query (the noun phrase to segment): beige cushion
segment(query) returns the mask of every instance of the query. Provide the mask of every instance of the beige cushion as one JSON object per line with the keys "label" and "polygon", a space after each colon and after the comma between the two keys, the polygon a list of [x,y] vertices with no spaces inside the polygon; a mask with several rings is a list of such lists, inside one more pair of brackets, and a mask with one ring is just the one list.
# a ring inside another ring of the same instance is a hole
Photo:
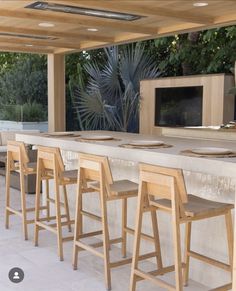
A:
{"label": "beige cushion", "polygon": [[[112,185],[110,185],[110,190],[112,195],[123,195],[125,194],[134,195],[136,196],[138,192],[138,184],[133,182],[129,180],[117,180],[119,181],[114,181]],[[100,183],[98,182],[90,182],[89,185],[89,187],[94,188],[92,189],[99,190],[100,188]]]}
{"label": "beige cushion", "polygon": [[2,145],[1,132],[0,133],[0,147]]}
{"label": "beige cushion", "polygon": [[[66,182],[77,183],[78,170],[67,170],[63,172],[62,173],[62,179]],[[54,178],[54,174],[53,170],[47,170],[47,178],[52,179]]]}
{"label": "beige cushion", "polygon": [[15,140],[15,132],[9,131],[2,131],[1,134],[2,145],[6,146],[7,145],[7,141],[10,140]]}
{"label": "beige cushion", "polygon": [[[192,217],[199,215],[209,214],[214,215],[214,213],[218,213],[220,211],[224,212],[225,210],[234,208],[234,205],[232,204],[217,202],[209,200],[190,194],[188,196],[188,202],[184,204],[183,204],[185,212],[186,215]],[[154,206],[156,201],[157,205],[161,205],[167,208],[171,208],[171,201],[167,199],[158,199],[153,202]]]}
{"label": "beige cushion", "polygon": [[67,170],[62,173],[63,178],[71,180],[77,180],[78,172],[78,170]]}

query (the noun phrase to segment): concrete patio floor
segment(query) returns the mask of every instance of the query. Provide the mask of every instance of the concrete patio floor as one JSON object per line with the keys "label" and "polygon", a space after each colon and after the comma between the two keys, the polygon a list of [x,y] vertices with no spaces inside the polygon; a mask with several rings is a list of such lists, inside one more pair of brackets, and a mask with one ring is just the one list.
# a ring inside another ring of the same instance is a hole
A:
{"label": "concrete patio floor", "polygon": [[[3,291],[87,291],[107,290],[104,286],[103,267],[103,260],[86,252],[82,252],[79,257],[79,263],[78,270],[74,271],[71,264],[72,252],[72,242],[68,242],[64,244],[64,262],[59,262],[57,255],[56,238],[53,234],[46,231],[40,232],[39,247],[34,247],[33,242],[33,225],[30,225],[29,232],[30,236],[28,241],[24,241],[22,237],[22,230],[20,218],[13,215],[10,220],[10,229],[6,230],[4,226],[5,187],[4,178],[0,175],[0,275],[0,290]],[[112,291],[122,291],[129,290],[130,265],[126,265],[112,270]],[[16,284],[11,282],[8,278],[8,271],[14,267],[18,267],[24,270],[25,276],[24,280],[20,283]],[[148,282],[139,282],[137,290],[153,291],[165,290],[156,286]],[[210,289],[190,280],[189,286],[184,290],[199,291]],[[15,207],[19,208],[19,191],[12,189],[12,200]],[[162,277],[169,282],[174,282],[174,274],[172,273]],[[27,195],[28,204],[34,206],[34,195]],[[112,251],[116,256],[120,254],[118,247],[112,247]],[[147,262],[145,267],[152,267],[151,263]]]}

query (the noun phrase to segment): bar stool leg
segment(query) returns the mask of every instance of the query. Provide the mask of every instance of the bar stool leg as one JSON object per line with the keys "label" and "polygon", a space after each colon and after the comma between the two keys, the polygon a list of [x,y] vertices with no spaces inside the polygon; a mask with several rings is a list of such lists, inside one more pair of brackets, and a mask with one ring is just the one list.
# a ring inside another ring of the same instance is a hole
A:
{"label": "bar stool leg", "polygon": [[[134,246],[132,263],[131,270],[130,287],[130,291],[135,291],[136,289],[137,277],[135,273],[135,270],[138,269],[139,256],[140,248],[141,237],[142,225],[143,212],[144,194],[143,195],[144,191],[140,189],[139,189],[138,200],[138,204],[137,209],[135,230],[134,239]],[[141,188],[143,188],[142,184],[140,187]]]}
{"label": "bar stool leg", "polygon": [[233,265],[233,227],[232,220],[231,211],[228,211],[225,215],[226,228],[227,232],[228,251],[229,260],[229,264],[231,268],[231,275],[232,277]]}
{"label": "bar stool leg", "polygon": [[102,217],[102,222],[103,236],[103,240],[104,258],[104,262],[105,280],[107,290],[111,290],[111,277],[110,260],[109,247],[110,249],[109,234],[108,226],[107,213],[107,207],[105,199],[103,196],[103,193],[101,193],[101,199]]}
{"label": "bar stool leg", "polygon": [[7,156],[6,176],[6,202],[5,219],[5,228],[8,229],[9,227],[9,219],[10,213],[8,209],[9,206],[10,208],[10,166],[9,159]]}
{"label": "bar stool leg", "polygon": [[185,264],[185,267],[183,275],[184,286],[188,286],[189,274],[190,257],[189,254],[191,243],[191,236],[192,222],[187,222],[185,228],[185,256],[184,260]]}
{"label": "bar stool leg", "polygon": [[156,258],[158,269],[162,269],[163,268],[161,252],[160,242],[159,233],[158,225],[157,220],[157,215],[156,210],[151,210],[151,216],[153,229],[154,241],[155,248],[156,254]]}
{"label": "bar stool leg", "polygon": [[35,206],[35,223],[34,240],[35,246],[38,246],[39,234],[39,225],[36,223],[39,221],[40,207],[40,192],[41,184],[40,173],[41,175],[40,171],[39,173],[40,169],[38,164],[37,173],[36,183]]}
{"label": "bar stool leg", "polygon": [[126,230],[127,226],[127,198],[123,199],[122,200],[122,254],[123,258],[125,258],[127,254],[127,250],[126,252],[127,246],[127,234]]}
{"label": "bar stool leg", "polygon": [[[73,257],[72,261],[73,269],[76,270],[77,270],[78,260],[78,251],[79,249],[76,243],[79,239],[79,235],[82,234],[83,229],[82,227],[83,223],[83,219],[81,213],[83,205],[82,204],[82,200],[83,196],[81,183],[79,181],[78,186],[78,190],[76,199],[76,203],[75,222],[74,236],[73,251]],[[80,181],[81,177],[81,169],[78,173],[78,177],[77,180]]]}
{"label": "bar stool leg", "polygon": [[175,277],[176,291],[183,291],[183,282],[181,256],[181,247],[180,232],[179,213],[179,205],[176,198],[172,198],[172,222],[173,232],[174,248],[175,268]]}
{"label": "bar stool leg", "polygon": [[57,178],[55,178],[55,196],[56,216],[57,234],[58,253],[60,260],[61,261],[63,261],[63,249],[62,234],[61,217],[61,211],[60,206],[61,208],[60,197],[60,191],[58,183]]}
{"label": "bar stool leg", "polygon": [[26,203],[26,196],[25,189],[24,176],[22,172],[22,169],[20,169],[20,180],[21,198],[21,203],[22,217],[23,231],[25,240],[28,240],[28,235],[27,220]]}
{"label": "bar stool leg", "polygon": [[63,190],[64,200],[64,204],[66,216],[68,224],[68,231],[71,232],[72,230],[70,220],[70,215],[69,208],[68,199],[66,187],[67,186],[63,185]]}
{"label": "bar stool leg", "polygon": [[46,196],[46,206],[47,220],[49,223],[50,219],[50,204],[49,189],[49,180],[47,179],[45,180]]}

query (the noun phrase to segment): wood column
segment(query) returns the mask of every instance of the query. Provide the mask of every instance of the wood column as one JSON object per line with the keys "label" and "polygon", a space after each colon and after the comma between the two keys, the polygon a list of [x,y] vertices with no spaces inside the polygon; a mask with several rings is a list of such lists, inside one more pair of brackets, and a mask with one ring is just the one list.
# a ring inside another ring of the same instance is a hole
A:
{"label": "wood column", "polygon": [[48,54],[48,132],[61,131],[65,131],[66,127],[66,112],[65,89],[65,54]]}
{"label": "wood column", "polygon": [[[232,286],[232,290],[236,290],[236,209],[234,212],[234,248],[233,265],[233,269]],[[235,64],[235,68],[234,66],[235,70],[234,72],[235,76],[235,85],[236,83],[236,61]],[[235,210],[236,208],[236,188],[235,190]]]}

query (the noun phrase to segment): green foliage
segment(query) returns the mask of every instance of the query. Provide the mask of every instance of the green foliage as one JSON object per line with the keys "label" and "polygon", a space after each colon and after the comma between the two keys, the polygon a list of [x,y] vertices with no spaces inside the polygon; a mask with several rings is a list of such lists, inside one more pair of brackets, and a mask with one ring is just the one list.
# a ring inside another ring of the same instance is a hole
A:
{"label": "green foliage", "polygon": [[5,52],[1,52],[0,55],[0,75],[5,73],[6,71],[10,69],[20,60],[26,59],[31,55],[27,54],[15,53]]}
{"label": "green foliage", "polygon": [[23,114],[23,121],[30,121],[35,122],[46,121],[47,119],[47,112],[42,104],[34,101],[32,103],[28,102],[24,104],[23,104],[22,108]]}
{"label": "green foliage", "polygon": [[159,68],[165,76],[169,76],[195,74],[224,73],[230,73],[230,69],[236,60],[236,26],[227,27],[214,29],[186,34],[157,39],[154,41],[156,48],[155,52],[158,52],[158,58],[160,58]]}
{"label": "green foliage", "polygon": [[117,47],[113,47],[104,50],[106,57],[106,62],[102,64],[94,60],[92,63],[87,63],[83,67],[87,75],[87,82],[80,78],[77,78],[77,90],[72,89],[76,86],[71,83],[70,86],[80,127],[82,129],[108,129],[126,131],[138,131],[138,119],[139,97],[140,99],[139,89],[141,79],[154,78],[159,75],[158,70],[151,55],[147,54],[143,45],[137,44],[135,45],[122,47],[121,49]]}
{"label": "green foliage", "polygon": [[22,106],[20,105],[1,105],[0,114],[0,118],[1,120],[18,121],[16,122],[22,121]]}
{"label": "green foliage", "polygon": [[96,60],[96,62],[104,62],[105,57],[105,53],[103,49],[94,50],[87,52],[85,51],[78,53],[66,55],[66,100],[66,108],[67,106],[66,115],[66,122],[67,130],[79,130],[80,128],[78,121],[78,117],[75,109],[74,108],[75,99],[74,94],[74,84],[80,84],[80,88],[85,86],[86,81],[87,83],[88,74],[83,70],[83,66]]}
{"label": "green foliage", "polygon": [[17,121],[17,122],[21,121],[28,122],[35,122],[46,121],[47,119],[47,112],[44,108],[43,105],[33,101],[32,103],[28,102],[22,105],[16,104],[18,105],[11,105],[1,106],[0,115],[0,119],[5,120]]}
{"label": "green foliage", "polygon": [[19,104],[21,105],[27,102],[31,102],[35,101],[42,104],[42,105],[46,106],[47,102],[47,72],[46,68],[45,57],[36,55],[32,55],[25,59],[20,59],[13,65],[7,70],[3,73],[0,79],[0,102],[4,104]]}

